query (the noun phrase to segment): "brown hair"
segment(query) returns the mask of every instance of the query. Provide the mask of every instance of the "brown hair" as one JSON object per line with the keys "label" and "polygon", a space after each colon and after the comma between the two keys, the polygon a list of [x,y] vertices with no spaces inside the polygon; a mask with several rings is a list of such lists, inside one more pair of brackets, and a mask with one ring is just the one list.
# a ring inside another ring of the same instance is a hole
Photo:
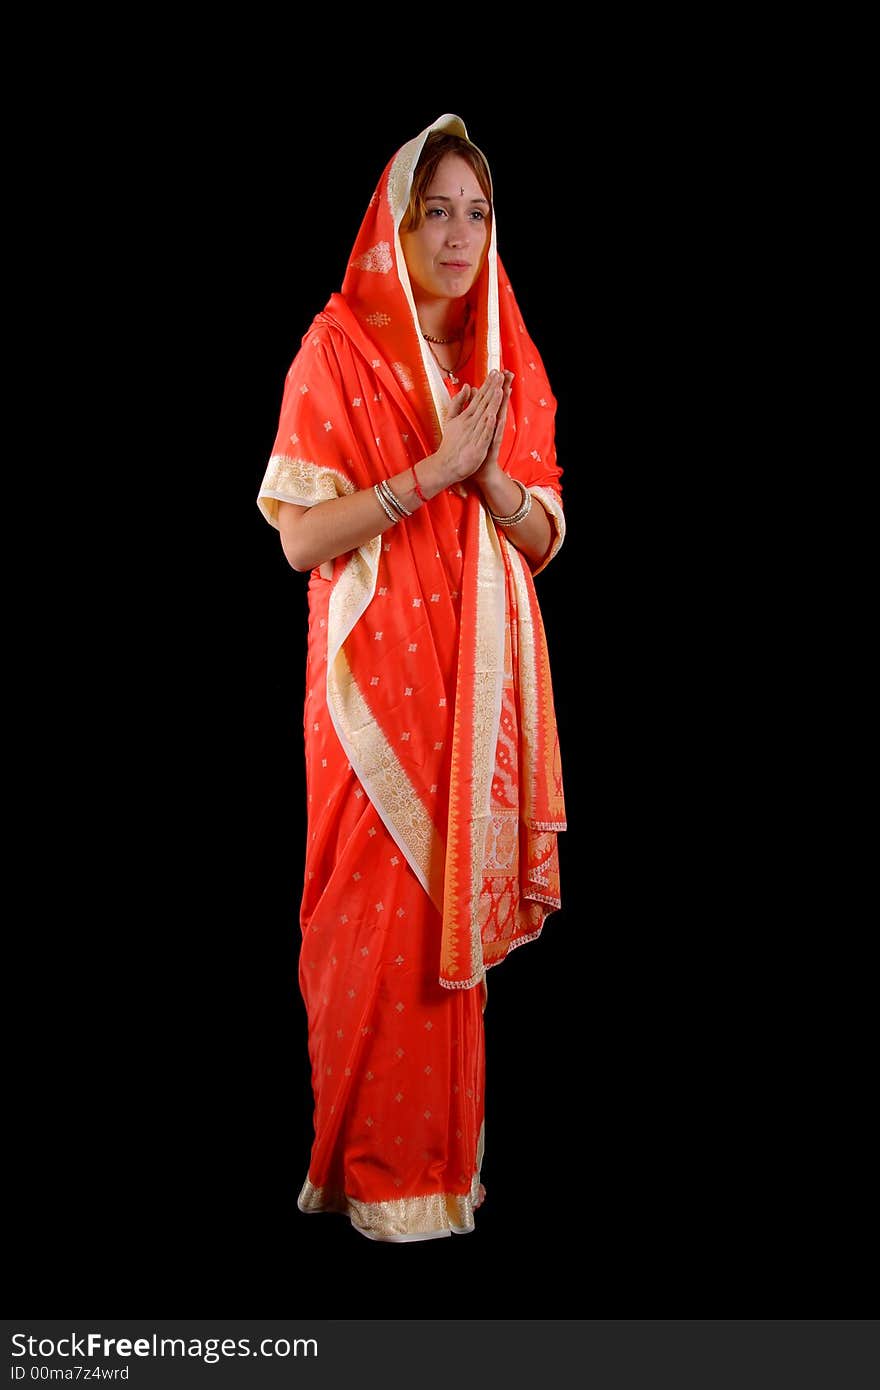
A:
{"label": "brown hair", "polygon": [[492,214],[491,176],[484,157],[476,147],[462,137],[442,131],[432,131],[427,137],[414,173],[408,208],[402,220],[400,230],[406,232],[418,230],[426,214],[425,195],[439,163],[445,155],[452,153],[460,156],[470,165],[486,198],[490,205],[489,220]]}

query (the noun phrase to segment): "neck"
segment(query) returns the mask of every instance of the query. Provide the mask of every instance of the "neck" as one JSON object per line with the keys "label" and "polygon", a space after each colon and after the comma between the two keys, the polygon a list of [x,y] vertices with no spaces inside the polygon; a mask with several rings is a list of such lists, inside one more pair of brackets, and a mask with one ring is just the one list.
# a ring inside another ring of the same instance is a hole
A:
{"label": "neck", "polygon": [[452,337],[463,330],[465,319],[465,301],[461,299],[443,299],[415,294],[414,295],[421,331],[440,338]]}

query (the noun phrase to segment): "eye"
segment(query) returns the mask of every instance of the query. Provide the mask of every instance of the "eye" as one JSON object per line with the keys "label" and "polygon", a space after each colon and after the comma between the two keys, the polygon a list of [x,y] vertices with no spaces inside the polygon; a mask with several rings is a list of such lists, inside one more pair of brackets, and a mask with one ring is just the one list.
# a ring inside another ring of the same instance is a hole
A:
{"label": "eye", "polygon": [[435,215],[442,216],[446,215],[445,209],[438,207],[428,208],[427,215],[429,218]]}
{"label": "eye", "polygon": [[486,213],[479,209],[473,209],[471,215],[481,221],[486,221]]}

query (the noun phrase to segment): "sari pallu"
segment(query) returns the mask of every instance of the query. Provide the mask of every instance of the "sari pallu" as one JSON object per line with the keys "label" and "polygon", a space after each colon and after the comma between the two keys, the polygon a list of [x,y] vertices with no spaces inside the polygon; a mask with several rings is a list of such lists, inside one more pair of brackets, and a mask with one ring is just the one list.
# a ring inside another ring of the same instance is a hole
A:
{"label": "sari pallu", "polygon": [[[309,656],[305,718],[308,824],[300,984],[306,1002],[315,1100],[315,1142],[301,1208],[344,1210],[365,1234],[401,1241],[471,1229],[482,1149],[484,972],[516,946],[538,936],[547,913],[560,905],[556,833],[565,827],[562,784],[546,642],[529,566],[488,516],[475,489],[466,486],[443,493],[399,525],[335,562],[331,581],[314,572],[309,585]],[[418,331],[398,230],[425,132],[391,160],[365,218],[342,287],[309,329],[288,374],[275,446],[257,501],[273,525],[281,499],[305,506],[372,486],[435,451],[450,405],[444,382]],[[476,324],[474,381],[501,364],[516,372],[500,461],[548,511],[554,535],[547,563],[565,535],[553,436],[555,401],[497,255],[494,225],[489,250],[471,298]],[[456,117],[435,124],[465,134]]]}

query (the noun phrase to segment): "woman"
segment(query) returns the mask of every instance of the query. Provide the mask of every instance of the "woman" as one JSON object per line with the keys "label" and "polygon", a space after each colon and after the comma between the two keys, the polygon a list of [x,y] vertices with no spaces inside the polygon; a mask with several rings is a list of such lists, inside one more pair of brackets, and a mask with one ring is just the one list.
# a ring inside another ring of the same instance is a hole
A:
{"label": "woman", "polygon": [[421,1240],[471,1230],[482,1196],[485,972],[517,946],[538,936],[548,912],[560,906],[556,834],[565,824],[555,717],[544,633],[532,579],[557,551],[565,533],[554,444],[555,400],[497,254],[489,170],[458,117],[446,114],[403,147],[388,165],[369,204],[339,293],[314,320],[288,373],[277,437],[257,502],[295,570],[310,571],[305,733],[308,822],[299,981],[307,1008],[316,1136],[299,1209],[344,1212],[363,1235],[387,1241]]}

